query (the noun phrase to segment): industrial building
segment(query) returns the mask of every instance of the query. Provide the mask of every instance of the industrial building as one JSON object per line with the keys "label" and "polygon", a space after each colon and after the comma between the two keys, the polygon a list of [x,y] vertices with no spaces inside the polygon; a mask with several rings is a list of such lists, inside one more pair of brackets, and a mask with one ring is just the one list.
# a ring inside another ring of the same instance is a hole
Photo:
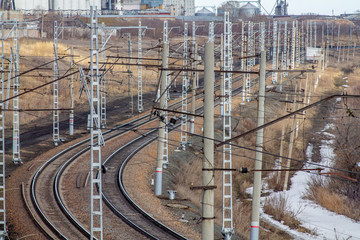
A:
{"label": "industrial building", "polygon": [[173,13],[173,15],[178,16],[194,16],[195,14],[195,1],[193,0],[164,0],[164,9],[165,9]]}
{"label": "industrial building", "polygon": [[108,1],[106,0],[79,0],[75,1],[69,0],[17,0],[9,0],[5,2],[10,2],[11,4],[11,9],[18,10],[74,10],[86,10],[90,9],[90,6],[97,6],[98,9],[101,9],[102,3],[102,1],[106,3]]}
{"label": "industrial building", "polygon": [[286,0],[277,0],[275,10],[275,15],[280,16],[287,16],[288,14],[288,5]]}
{"label": "industrial building", "polygon": [[260,8],[255,6],[249,2],[248,3],[240,8],[239,7],[238,13],[239,17],[244,17],[249,18],[260,14]]}
{"label": "industrial building", "polygon": [[11,10],[30,11],[39,10],[50,11],[48,10],[70,11],[89,10],[91,6],[95,6],[99,9],[106,10],[117,10],[121,14],[124,12],[128,11],[136,14],[137,12],[147,10],[163,10],[174,16],[195,16],[195,0],[75,0],[6,0],[0,0],[0,8],[4,10]]}
{"label": "industrial building", "polygon": [[248,18],[252,17],[261,13],[261,0],[255,0],[249,1],[251,0],[247,1],[228,1],[222,4],[220,8],[218,10],[218,15],[223,15],[224,12],[229,12],[230,16],[235,17]]}
{"label": "industrial building", "polygon": [[203,8],[196,12],[195,15],[195,16],[202,17],[214,17],[215,15],[216,14],[205,7],[203,7]]}

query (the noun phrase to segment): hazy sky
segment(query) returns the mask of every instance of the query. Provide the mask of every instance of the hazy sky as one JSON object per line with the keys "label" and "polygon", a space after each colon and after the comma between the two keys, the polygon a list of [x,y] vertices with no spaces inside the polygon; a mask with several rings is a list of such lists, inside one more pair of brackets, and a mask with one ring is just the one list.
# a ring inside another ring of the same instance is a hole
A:
{"label": "hazy sky", "polygon": [[[309,13],[309,12],[313,13],[326,14],[331,15],[333,9],[336,16],[345,12],[350,13],[357,11],[355,10],[360,10],[360,0],[287,0],[289,5],[289,14],[296,14]],[[217,6],[226,1],[222,0],[195,0],[195,6],[210,6],[215,5]],[[263,6],[269,13],[275,4],[276,0],[261,0]]]}

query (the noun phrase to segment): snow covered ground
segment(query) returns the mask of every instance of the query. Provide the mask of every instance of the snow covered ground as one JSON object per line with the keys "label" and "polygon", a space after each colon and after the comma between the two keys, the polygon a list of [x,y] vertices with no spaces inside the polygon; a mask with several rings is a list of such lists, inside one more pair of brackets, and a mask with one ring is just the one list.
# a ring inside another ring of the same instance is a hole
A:
{"label": "snow covered ground", "polygon": [[[303,198],[307,188],[308,183],[313,175],[305,172],[297,172],[291,180],[292,184],[290,190],[283,192],[272,193],[269,197],[275,197],[281,193],[287,199],[287,203],[292,211],[299,212],[297,216],[298,220],[302,223],[302,226],[316,233],[317,236],[312,235],[295,231],[275,220],[269,215],[262,211],[261,216],[262,220],[269,222],[276,226],[280,229],[287,232],[296,239],[313,240],[360,240],[360,222],[356,222],[349,218],[329,211],[318,205],[314,202]],[[331,166],[335,156],[331,146],[334,136],[326,131],[333,126],[328,124],[319,134],[322,134],[323,138],[320,149],[321,160],[320,164],[322,165]],[[311,161],[313,146],[310,144],[307,149],[306,153],[309,161]],[[313,168],[317,166],[307,164],[304,168],[310,167]],[[262,205],[266,199],[262,198]]]}

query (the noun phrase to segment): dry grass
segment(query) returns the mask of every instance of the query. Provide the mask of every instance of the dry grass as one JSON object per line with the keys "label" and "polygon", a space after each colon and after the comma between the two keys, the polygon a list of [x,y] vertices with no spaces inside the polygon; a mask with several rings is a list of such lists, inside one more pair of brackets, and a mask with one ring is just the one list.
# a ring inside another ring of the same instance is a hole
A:
{"label": "dry grass", "polygon": [[344,214],[345,212],[346,207],[344,203],[344,198],[338,194],[334,192],[332,192],[328,189],[320,185],[312,183],[309,187],[307,197],[311,200],[315,201],[321,205],[329,210],[340,214]]}
{"label": "dry grass", "polygon": [[306,197],[311,200],[316,202],[323,207],[329,210],[338,214],[344,215],[357,221],[360,221],[360,211],[358,207],[358,203],[352,201],[345,196],[338,193],[333,190],[326,184],[320,179],[313,179],[312,183],[309,186]]}
{"label": "dry grass", "polygon": [[[336,127],[332,133],[335,135],[333,147],[336,155],[336,159],[334,167],[341,169],[346,169],[355,172],[359,172],[360,170],[355,164],[359,161],[358,140],[358,135],[360,131],[358,119],[350,117],[346,111],[350,109],[355,116],[359,116],[360,112],[356,109],[359,103],[358,99],[349,99],[346,103],[346,105],[342,102],[337,103],[336,108],[331,114],[331,116],[342,116],[337,120],[333,120],[329,122],[334,124]],[[350,181],[348,182],[334,178],[325,179],[319,178],[313,178],[308,188],[307,197],[325,208],[338,214],[344,215],[358,221],[360,220],[360,211],[358,207],[360,193],[358,185]],[[334,83],[338,90],[342,90],[344,85],[349,85],[348,90],[350,94],[360,94],[359,79],[360,68],[359,70],[357,63],[359,59],[355,58],[352,62],[346,62],[338,64],[338,68],[332,67],[333,71],[342,69],[335,74]],[[359,179],[356,174],[343,173],[345,176]]]}
{"label": "dry grass", "polygon": [[[36,41],[27,39],[23,39],[20,43],[20,55],[25,56],[49,57],[53,57],[54,53],[54,50],[53,41]],[[66,51],[65,51],[68,47],[65,45],[59,42],[58,47],[58,52],[59,56],[66,54]]]}
{"label": "dry grass", "polygon": [[294,229],[298,231],[303,232],[311,233],[311,231],[301,226],[300,227],[301,223],[298,219],[297,221],[297,216],[301,211],[301,209],[297,210],[297,212],[294,212],[289,206],[289,204],[287,198],[282,195],[279,194],[271,197],[267,197],[264,204],[264,211],[278,221],[288,226],[292,229]]}

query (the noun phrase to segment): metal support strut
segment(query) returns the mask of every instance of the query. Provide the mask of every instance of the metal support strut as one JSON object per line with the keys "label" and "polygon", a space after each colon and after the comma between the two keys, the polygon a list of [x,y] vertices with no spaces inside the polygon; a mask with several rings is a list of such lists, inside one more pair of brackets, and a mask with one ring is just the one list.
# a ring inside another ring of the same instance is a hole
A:
{"label": "metal support strut", "polygon": [[[168,157],[168,112],[164,111],[163,114],[164,119],[163,121],[165,125],[164,126],[163,146],[163,160],[162,158],[163,164],[163,168],[167,168],[168,164],[169,164]],[[165,74],[166,84],[166,93],[160,93],[165,95],[164,104],[164,108],[167,109],[168,107],[168,100],[169,96],[170,96],[168,87],[170,83],[170,76],[167,71],[163,71],[163,74]],[[168,21],[164,21],[164,27],[163,32],[164,30],[163,38],[163,42],[167,44],[167,47],[169,43],[168,38]],[[165,65],[168,65],[168,58],[165,58]]]}
{"label": "metal support strut", "polygon": [[[223,91],[224,96],[223,97],[223,141],[231,140],[231,115],[232,73],[232,25],[230,21],[229,12],[225,12],[224,19],[224,35],[223,70],[224,70]],[[234,232],[233,227],[232,195],[232,171],[223,171],[223,214],[222,233],[226,240],[230,239]],[[223,147],[223,169],[232,169],[231,148],[231,144],[224,144]]]}
{"label": "metal support strut", "polygon": [[[101,67],[100,89],[101,100],[100,109],[100,118],[101,128],[106,128],[106,64],[103,64]],[[106,34],[105,25],[103,22],[102,26],[101,37],[101,61],[105,63],[106,57],[106,53],[105,46],[107,41]]]}
{"label": "metal support strut", "polygon": [[98,34],[98,19],[96,6],[90,6],[90,23],[91,31],[90,38],[91,36],[90,49],[90,70],[89,74],[91,86],[90,91],[90,127],[91,167],[90,173],[91,177],[91,234],[90,239],[92,239],[97,232],[97,237],[102,240],[103,237],[102,193],[101,150],[102,140],[103,140],[101,132],[99,115],[100,111],[100,93],[99,70]]}
{"label": "metal support strut", "polygon": [[[58,81],[54,81],[53,86],[53,141],[55,146],[57,146],[58,145],[60,141],[59,136],[59,88],[59,83]],[[58,29],[58,25],[57,21],[54,21],[54,45],[53,43],[54,57],[53,69],[54,73],[54,80],[58,79],[59,77],[58,53],[58,34],[59,36]]]}
{"label": "metal support strut", "polygon": [[141,67],[142,61],[142,35],[143,31],[141,27],[141,21],[139,21],[138,38],[138,65],[139,63],[138,68],[138,112],[142,112],[143,110],[143,104],[142,87],[142,65]]}
{"label": "metal support strut", "polygon": [[[7,234],[6,218],[5,195],[5,123],[4,112],[0,110],[0,155],[1,153],[0,160],[0,239],[4,239]],[[1,101],[0,105],[0,109],[4,109],[5,104],[3,102],[5,98],[4,91],[4,84],[5,80],[4,67],[5,63],[4,62],[4,18],[2,13],[1,15],[1,37],[0,41],[1,55],[1,87],[0,91],[2,103]]]}
{"label": "metal support strut", "polygon": [[19,108],[19,96],[18,98],[20,81],[19,76],[19,56],[18,33],[18,24],[16,18],[15,20],[14,30],[13,32],[14,36],[13,41],[13,68],[14,66],[13,77],[14,81],[13,82],[13,92],[14,96],[18,96],[13,99],[13,110],[14,108],[13,117],[13,161],[16,165],[17,164],[21,163],[20,152],[20,130],[19,115],[19,111],[17,111]]}
{"label": "metal support strut", "polygon": [[[182,114],[181,119],[181,147],[184,151],[186,149],[187,139],[187,100],[188,80],[187,71],[183,71],[182,90],[182,112],[185,114]],[[183,60],[183,66],[186,70],[188,63],[188,23],[184,23],[184,39]]]}

